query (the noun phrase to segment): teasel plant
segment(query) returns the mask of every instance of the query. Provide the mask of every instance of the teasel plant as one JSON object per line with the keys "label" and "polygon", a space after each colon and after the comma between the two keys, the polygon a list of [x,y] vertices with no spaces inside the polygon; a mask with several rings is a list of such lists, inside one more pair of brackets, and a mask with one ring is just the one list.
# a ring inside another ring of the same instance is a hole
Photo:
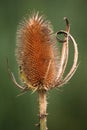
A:
{"label": "teasel plant", "polygon": [[[32,90],[32,92],[36,92],[38,93],[39,117],[39,122],[38,126],[40,127],[40,130],[47,130],[47,104],[47,91],[55,88],[59,88],[68,82],[74,74],[78,66],[78,49],[77,44],[75,40],[70,33],[70,25],[68,19],[65,17],[64,19],[66,23],[66,28],[65,30],[61,30],[54,34],[52,26],[50,21],[46,20],[44,16],[39,14],[39,12],[34,12],[28,19],[24,19],[22,23],[20,23],[18,27],[17,34],[16,55],[18,66],[20,78],[23,85],[21,86],[16,80],[14,74],[13,74],[8,65],[8,70],[11,78],[13,82],[18,88],[22,90],[22,94],[28,91],[28,90]],[[64,78],[64,73],[66,69],[69,58],[69,41],[72,41],[74,49],[73,63],[69,71]],[[57,42],[58,42],[62,44],[62,48],[61,52],[58,51],[60,51]],[[64,39],[60,39],[60,35],[63,35]]]}

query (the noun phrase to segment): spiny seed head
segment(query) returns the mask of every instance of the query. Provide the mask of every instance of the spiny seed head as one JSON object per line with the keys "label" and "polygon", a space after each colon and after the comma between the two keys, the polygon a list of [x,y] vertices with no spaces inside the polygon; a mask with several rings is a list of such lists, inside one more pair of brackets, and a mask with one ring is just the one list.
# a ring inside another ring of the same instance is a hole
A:
{"label": "spiny seed head", "polygon": [[34,13],[28,20],[24,20],[22,24],[20,25],[19,26],[17,33],[17,47],[16,51],[17,61],[19,66],[19,70],[22,81],[29,87],[27,88],[36,89],[41,89],[45,90],[49,89],[54,86],[53,85],[56,79],[57,74],[58,70],[58,48],[57,50],[55,35],[53,35],[53,32],[51,23],[44,18],[43,16],[39,16],[39,13]]}

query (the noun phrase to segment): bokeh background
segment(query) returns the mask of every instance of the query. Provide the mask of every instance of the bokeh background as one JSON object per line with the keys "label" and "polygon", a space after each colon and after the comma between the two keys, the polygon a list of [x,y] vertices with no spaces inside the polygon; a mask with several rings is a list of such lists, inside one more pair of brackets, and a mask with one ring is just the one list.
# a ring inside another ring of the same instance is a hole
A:
{"label": "bokeh background", "polygon": [[42,14],[43,12],[52,23],[54,27],[54,32],[55,32],[61,29],[64,29],[65,25],[63,18],[65,15],[69,18],[71,26],[71,33],[77,41],[79,50],[79,66],[76,73],[75,74],[69,83],[59,90],[53,90],[48,92],[48,114],[49,112],[48,119],[48,126],[49,130],[86,130],[87,128],[87,1],[85,0],[0,0],[0,130],[34,130],[39,129],[34,126],[35,123],[38,123],[38,101],[37,97],[38,97],[36,93],[32,94],[33,93],[29,92],[19,97],[15,97],[19,94],[20,94],[20,90],[14,86],[8,75],[7,68],[6,59],[8,58],[11,69],[14,73],[18,81],[18,72],[16,60],[14,53],[16,44],[16,33],[17,27],[20,22],[22,18],[34,10],[39,10]]}

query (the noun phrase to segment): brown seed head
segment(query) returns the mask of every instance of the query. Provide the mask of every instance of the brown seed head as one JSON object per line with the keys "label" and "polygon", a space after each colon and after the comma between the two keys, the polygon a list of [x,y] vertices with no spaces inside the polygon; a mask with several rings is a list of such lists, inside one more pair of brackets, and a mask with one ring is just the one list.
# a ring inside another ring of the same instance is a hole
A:
{"label": "brown seed head", "polygon": [[17,52],[16,50],[18,65],[19,65],[20,75],[22,80],[29,88],[34,89],[50,89],[53,85],[55,81],[57,75],[58,69],[58,62],[57,64],[58,58],[58,50],[57,50],[55,37],[52,33],[52,27],[49,21],[45,20],[46,19],[42,16],[38,16],[40,15],[37,13],[35,14],[33,14],[29,19],[24,21],[23,24],[21,24],[17,32]]}

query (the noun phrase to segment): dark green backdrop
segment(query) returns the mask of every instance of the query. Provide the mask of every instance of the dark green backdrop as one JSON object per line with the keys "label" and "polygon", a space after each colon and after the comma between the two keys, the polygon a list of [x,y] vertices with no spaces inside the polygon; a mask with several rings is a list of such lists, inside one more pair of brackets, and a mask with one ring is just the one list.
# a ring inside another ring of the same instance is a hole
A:
{"label": "dark green backdrop", "polygon": [[48,114],[49,112],[48,119],[48,124],[49,130],[86,130],[87,128],[87,1],[85,0],[0,0],[0,130],[34,130],[39,129],[34,126],[35,123],[38,123],[38,105],[37,95],[36,93],[32,94],[29,92],[26,94],[17,98],[16,95],[20,93],[20,89],[19,91],[13,84],[9,78],[7,70],[6,60],[8,56],[10,67],[11,65],[11,69],[18,78],[17,71],[17,65],[14,54],[16,39],[16,32],[18,23],[19,23],[24,16],[33,10],[39,10],[42,14],[43,12],[52,23],[54,27],[54,31],[56,32],[57,30],[64,29],[65,24],[62,17],[66,16],[69,18],[71,26],[71,33],[77,41],[79,49],[79,66],[77,71],[74,76],[68,84],[63,87],[62,91],[57,90],[53,90],[48,93]]}

